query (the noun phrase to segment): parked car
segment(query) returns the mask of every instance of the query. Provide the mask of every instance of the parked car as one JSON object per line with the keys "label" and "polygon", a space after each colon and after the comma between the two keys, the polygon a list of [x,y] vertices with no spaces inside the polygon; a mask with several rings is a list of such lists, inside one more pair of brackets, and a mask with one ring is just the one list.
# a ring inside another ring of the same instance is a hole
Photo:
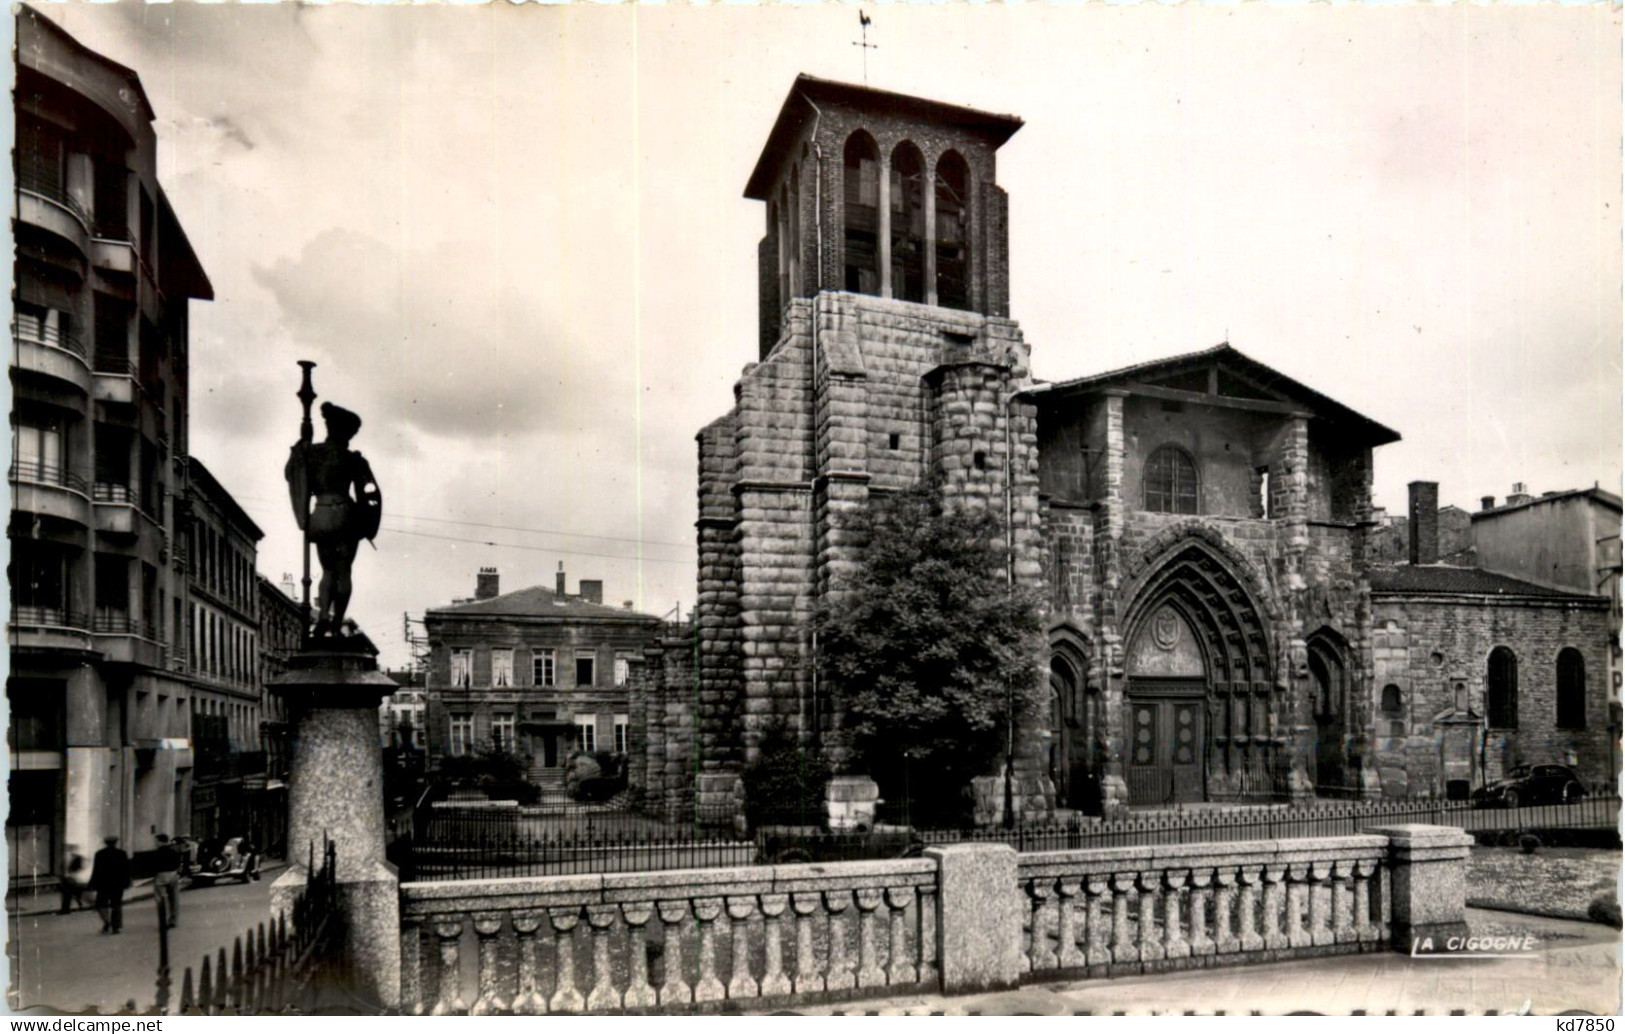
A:
{"label": "parked car", "polygon": [[1477,806],[1515,808],[1526,805],[1543,804],[1569,804],[1577,802],[1586,795],[1586,790],[1572,769],[1565,765],[1518,765],[1503,779],[1491,783],[1474,792],[1473,797]]}
{"label": "parked car", "polygon": [[245,884],[258,877],[259,857],[253,846],[246,838],[237,837],[221,841],[205,841],[198,852],[196,864],[190,868],[191,886],[211,885],[222,880],[236,879]]}

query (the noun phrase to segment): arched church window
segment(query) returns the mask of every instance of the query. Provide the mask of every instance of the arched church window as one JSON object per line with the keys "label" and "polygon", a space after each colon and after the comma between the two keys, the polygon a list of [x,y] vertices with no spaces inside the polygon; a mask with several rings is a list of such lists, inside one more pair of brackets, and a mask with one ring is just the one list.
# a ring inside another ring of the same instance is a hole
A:
{"label": "arched church window", "polygon": [[1196,466],[1190,455],[1178,446],[1164,445],[1155,450],[1147,461],[1143,477],[1145,510],[1153,512],[1188,514],[1198,514],[1198,487]]}
{"label": "arched church window", "polygon": [[874,139],[864,130],[856,130],[845,144],[843,181],[845,218],[844,290],[874,295],[880,294],[878,234],[879,176],[879,151]]}
{"label": "arched church window", "polygon": [[1586,726],[1585,677],[1585,664],[1581,652],[1571,646],[1560,651],[1557,660],[1556,726],[1560,729],[1581,729]]}
{"label": "arched church window", "polygon": [[957,151],[949,150],[937,162],[935,189],[936,287],[938,304],[945,307],[964,310],[970,308],[969,287],[969,169],[965,160]]}
{"label": "arched church window", "polygon": [[1397,716],[1402,710],[1402,694],[1399,686],[1394,683],[1383,686],[1380,703],[1381,711],[1388,716]]}
{"label": "arched church window", "polygon": [[890,177],[892,288],[894,298],[921,303],[925,300],[924,279],[924,159],[918,148],[909,141],[902,141],[892,152]]}
{"label": "arched church window", "polygon": [[1491,728],[1514,729],[1518,728],[1517,697],[1517,661],[1512,651],[1505,647],[1496,647],[1490,654],[1487,671],[1486,694],[1486,717]]}

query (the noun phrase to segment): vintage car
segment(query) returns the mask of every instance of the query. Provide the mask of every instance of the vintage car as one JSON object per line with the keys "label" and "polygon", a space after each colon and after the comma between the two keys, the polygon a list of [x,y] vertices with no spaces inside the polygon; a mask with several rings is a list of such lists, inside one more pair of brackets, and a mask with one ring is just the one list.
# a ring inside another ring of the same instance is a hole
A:
{"label": "vintage car", "polygon": [[259,858],[246,838],[237,837],[221,841],[205,841],[198,850],[196,863],[186,871],[192,886],[210,885],[225,880],[236,879],[245,884],[258,877]]}
{"label": "vintage car", "polygon": [[1586,795],[1586,790],[1572,769],[1562,764],[1521,765],[1511,770],[1506,777],[1474,791],[1473,798],[1477,806],[1516,808],[1527,805],[1544,804],[1573,804]]}

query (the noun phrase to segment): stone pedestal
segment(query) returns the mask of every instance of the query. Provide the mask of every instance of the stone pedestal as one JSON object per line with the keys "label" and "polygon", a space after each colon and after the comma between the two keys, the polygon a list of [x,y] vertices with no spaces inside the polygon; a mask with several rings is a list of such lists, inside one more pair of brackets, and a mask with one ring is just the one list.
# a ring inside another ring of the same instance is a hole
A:
{"label": "stone pedestal", "polygon": [[950,995],[1014,988],[1020,981],[1022,953],[1022,899],[1018,891],[1017,852],[1006,844],[960,844],[929,848],[924,854],[937,862],[939,871],[938,944],[942,993]]}
{"label": "stone pedestal", "polygon": [[828,829],[832,832],[863,832],[874,828],[879,797],[878,785],[868,776],[852,775],[839,775],[831,778],[825,787],[825,803]]}
{"label": "stone pedestal", "polygon": [[1374,828],[1361,831],[1389,838],[1390,893],[1392,897],[1390,919],[1391,941],[1395,950],[1409,952],[1414,942],[1431,936],[1438,945],[1453,936],[1465,936],[1468,932],[1465,916],[1465,893],[1467,860],[1472,838],[1457,827],[1409,824]]}
{"label": "stone pedestal", "polygon": [[308,648],[290,658],[290,669],[269,686],[285,698],[293,728],[289,797],[288,870],[272,886],[272,912],[287,908],[309,880],[308,862],[313,851],[319,865],[325,840],[335,844],[337,885],[345,933],[345,955],[354,984],[351,990],[387,1010],[398,1004],[400,977],[398,876],[386,861],[382,761],[377,714],[380,703],[397,685],[377,670],[374,651],[368,645],[340,642]]}
{"label": "stone pedestal", "polygon": [[694,799],[695,819],[697,825],[730,828],[734,827],[738,818],[742,817],[739,808],[741,801],[738,784],[741,780],[737,773],[730,771],[700,773],[696,778]]}

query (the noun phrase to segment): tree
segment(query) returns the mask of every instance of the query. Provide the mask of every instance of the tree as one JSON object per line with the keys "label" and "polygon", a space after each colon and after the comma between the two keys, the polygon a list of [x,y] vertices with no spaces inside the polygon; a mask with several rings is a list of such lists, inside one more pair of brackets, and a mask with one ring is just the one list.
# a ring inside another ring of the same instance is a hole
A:
{"label": "tree", "polygon": [[876,500],[851,529],[868,539],[864,562],[816,616],[822,664],[856,751],[889,800],[908,799],[914,808],[961,810],[970,778],[998,770],[1010,734],[1044,704],[1038,664],[1042,649],[1040,606],[1035,592],[1009,584],[1003,522],[990,510],[949,507],[935,488],[921,488]]}

